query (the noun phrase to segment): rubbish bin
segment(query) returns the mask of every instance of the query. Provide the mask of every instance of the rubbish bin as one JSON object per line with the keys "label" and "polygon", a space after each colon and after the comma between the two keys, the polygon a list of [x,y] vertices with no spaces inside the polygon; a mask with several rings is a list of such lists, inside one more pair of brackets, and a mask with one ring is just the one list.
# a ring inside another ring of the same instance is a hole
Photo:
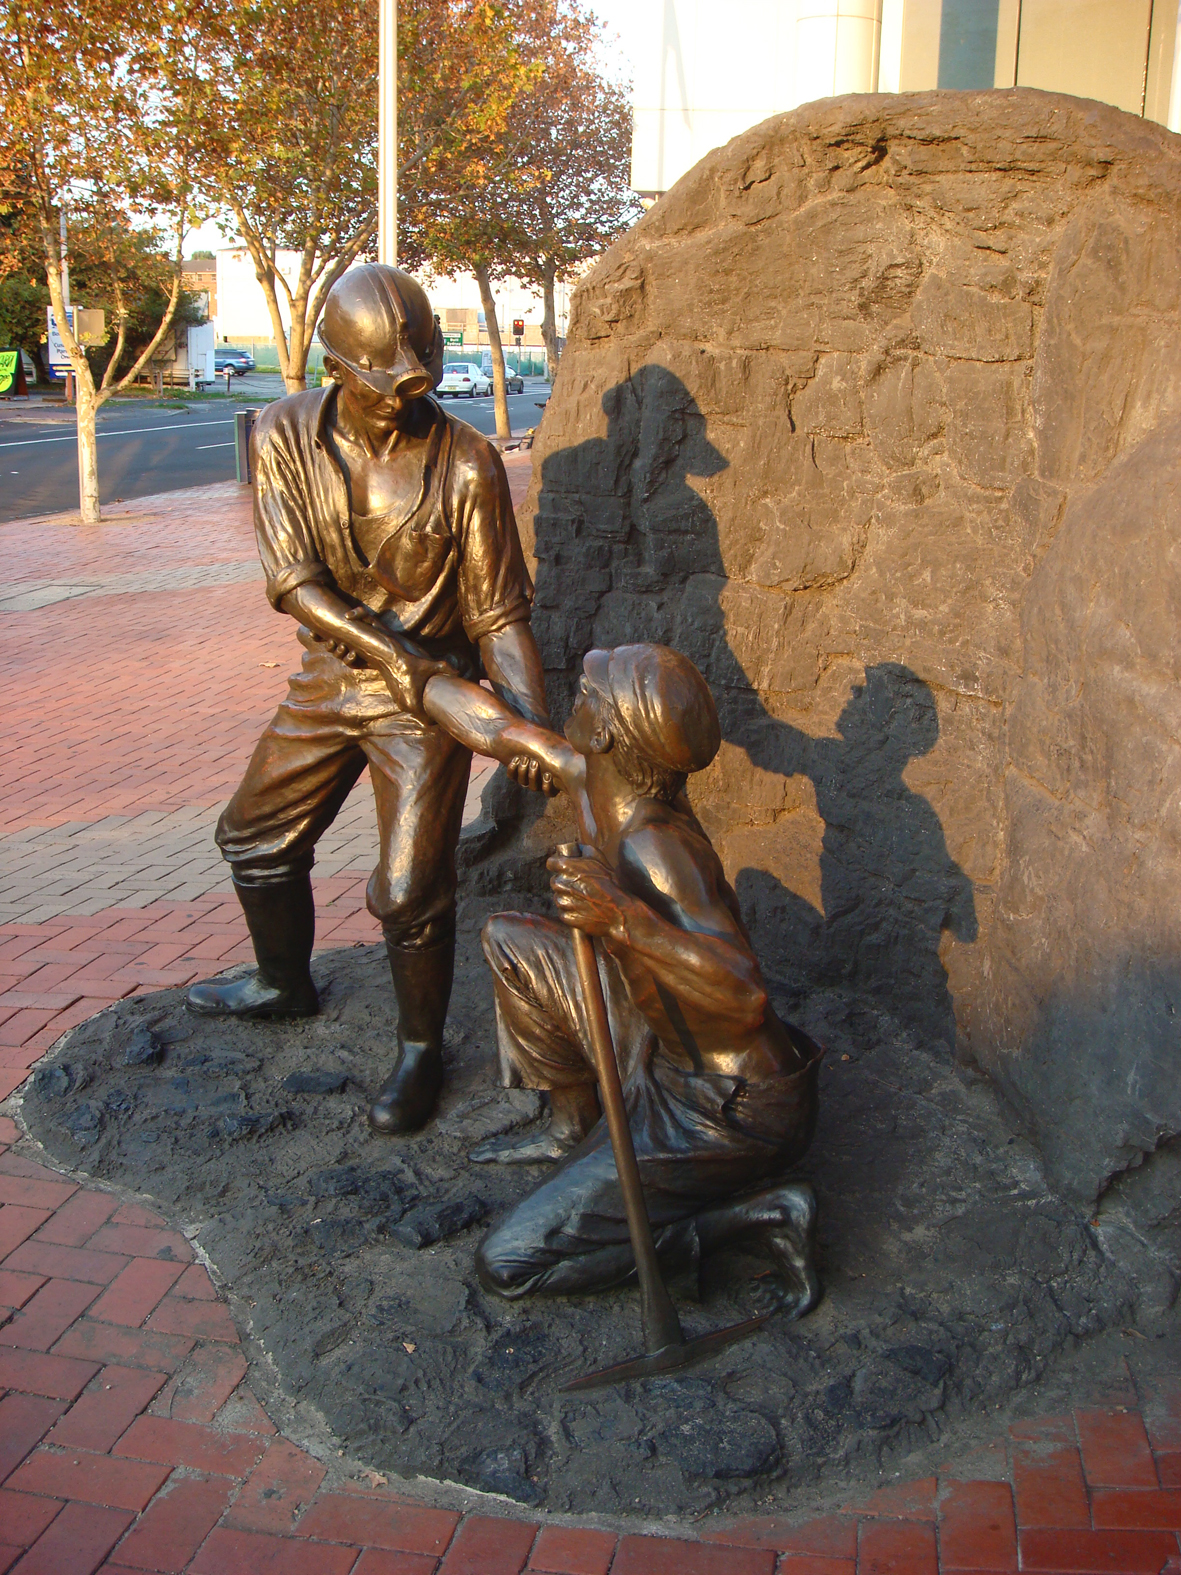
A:
{"label": "rubbish bin", "polygon": [[250,440],[253,427],[258,414],[258,410],[246,409],[235,412],[235,437],[237,480],[240,485],[252,485],[252,478],[250,459]]}

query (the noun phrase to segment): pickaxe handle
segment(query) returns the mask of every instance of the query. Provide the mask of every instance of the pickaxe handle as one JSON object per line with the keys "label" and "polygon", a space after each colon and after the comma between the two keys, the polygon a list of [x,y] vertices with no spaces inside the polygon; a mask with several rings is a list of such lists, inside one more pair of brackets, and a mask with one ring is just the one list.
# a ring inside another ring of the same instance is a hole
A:
{"label": "pickaxe handle", "polygon": [[[650,1354],[685,1342],[678,1315],[663,1282],[643,1193],[592,937],[576,929],[572,930],[574,952],[606,1123],[608,1127],[638,1274],[645,1348]],[[556,850],[564,857],[579,857],[584,850],[577,844],[566,844]]]}

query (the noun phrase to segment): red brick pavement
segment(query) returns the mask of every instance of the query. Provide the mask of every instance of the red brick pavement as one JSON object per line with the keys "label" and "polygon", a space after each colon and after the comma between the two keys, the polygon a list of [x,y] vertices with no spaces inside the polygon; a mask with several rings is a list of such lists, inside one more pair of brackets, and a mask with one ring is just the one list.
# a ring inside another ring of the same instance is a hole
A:
{"label": "red brick pavement", "polygon": [[[185,1239],[152,1214],[56,1175],[25,1155],[12,1120],[0,1119],[0,1575],[80,1575],[183,1571],[217,1575],[751,1575],[998,1575],[1019,1570],[1181,1575],[1181,1387],[1142,1406],[1130,1389],[1113,1403],[1015,1427],[995,1444],[989,1481],[940,1477],[886,1488],[861,1505],[804,1525],[752,1517],[704,1536],[657,1537],[443,1510],[316,1459],[279,1435],[245,1382],[246,1365],[224,1303]],[[232,787],[293,659],[289,625],[269,611],[256,584],[91,597],[6,617],[0,630],[10,690],[21,694],[3,770],[7,831],[221,801]],[[0,1099],[19,1085],[36,1059],[69,1027],[133,992],[184,983],[250,955],[237,904],[228,894],[0,927]],[[240,561],[252,549],[246,507],[229,485],[131,505],[96,532],[33,521],[2,527],[12,580],[78,579]],[[360,869],[317,882],[319,944],[332,947],[374,937]],[[528,462],[516,462],[513,491],[522,493]],[[104,658],[114,657],[117,680],[103,680]]]}
{"label": "red brick pavement", "polygon": [[[6,687],[21,695],[21,709],[34,724],[8,740],[0,781],[6,807],[5,831],[218,801],[239,774],[260,730],[282,694],[281,676],[298,665],[299,648],[293,644],[288,620],[270,610],[258,583],[161,593],[91,597],[6,616],[6,623],[36,623],[37,640],[5,651]],[[77,646],[80,622],[87,626],[89,649],[74,656],[85,665],[64,682],[60,658],[50,655]],[[270,662],[278,671],[260,671]]]}
{"label": "red brick pavement", "polygon": [[[55,603],[32,613],[8,614],[0,631],[7,692],[21,695],[21,718],[8,737],[0,777],[7,834],[29,824],[45,826],[185,803],[215,803],[232,783],[273,703],[259,666],[277,661],[280,676],[299,654],[286,619],[272,612],[255,583],[158,593],[91,597]],[[248,503],[232,483],[110,509],[102,526],[79,530],[37,519],[0,526],[8,590],[26,581],[76,581],[152,571],[175,571],[248,559],[254,550]]]}
{"label": "red brick pavement", "polygon": [[[183,904],[161,902],[139,909],[109,909],[88,917],[65,916],[33,925],[0,925],[0,1098],[5,1097],[27,1077],[28,1069],[63,1032],[117,1000],[138,992],[186,984],[253,956],[237,901],[229,894],[195,899]],[[316,880],[317,945],[328,948],[375,940],[378,930],[363,905],[367,872]],[[46,968],[54,969],[52,983],[42,982]]]}

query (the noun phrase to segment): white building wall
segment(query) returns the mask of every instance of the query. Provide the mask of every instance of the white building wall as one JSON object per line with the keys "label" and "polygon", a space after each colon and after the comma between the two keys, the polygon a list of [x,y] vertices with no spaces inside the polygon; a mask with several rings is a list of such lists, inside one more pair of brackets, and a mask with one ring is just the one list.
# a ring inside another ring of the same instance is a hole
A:
{"label": "white building wall", "polygon": [[[264,294],[256,278],[253,262],[247,249],[222,248],[217,251],[217,305],[216,328],[218,340],[273,339],[274,331]],[[292,285],[298,276],[299,256],[296,252],[280,252],[277,261],[280,270]],[[282,291],[279,291],[280,307],[285,329],[289,322],[289,315],[283,309]]]}
{"label": "white building wall", "polygon": [[632,48],[636,71],[631,185],[642,193],[663,191],[711,149],[787,106],[794,91],[794,20],[792,0],[731,0],[721,9],[711,0],[639,0],[632,24]]}
{"label": "white building wall", "polygon": [[797,0],[795,20],[794,102],[788,108],[817,98],[876,90],[881,19],[881,0],[843,0],[830,4],[820,4],[813,0]]}
{"label": "white building wall", "polygon": [[883,0],[728,0],[723,7],[714,0],[636,0],[637,8],[628,31],[635,71],[632,185],[640,193],[662,193],[708,151],[766,118],[822,96],[876,90]]}
{"label": "white building wall", "polygon": [[725,0],[630,0],[624,22],[634,74],[633,188],[644,196],[665,192],[706,153],[767,118],[816,99],[848,93],[1026,85],[1095,98],[1181,130],[1181,26],[1178,0]]}

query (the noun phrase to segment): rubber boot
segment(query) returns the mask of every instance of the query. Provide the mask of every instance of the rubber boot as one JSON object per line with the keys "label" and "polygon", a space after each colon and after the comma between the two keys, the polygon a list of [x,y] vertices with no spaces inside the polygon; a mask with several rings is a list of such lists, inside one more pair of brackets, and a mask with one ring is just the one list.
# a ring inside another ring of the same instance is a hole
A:
{"label": "rubber boot", "polygon": [[256,973],[228,981],[212,980],[197,983],[188,991],[187,1004],[192,1012],[211,1016],[232,1016],[247,1019],[295,1018],[311,1016],[318,1012],[318,999],[309,968],[314,939],[315,915],[310,874],[260,885],[234,885],[247,922],[258,964]]}
{"label": "rubber boot", "polygon": [[700,1213],[694,1220],[703,1256],[744,1239],[770,1256],[782,1287],[776,1298],[778,1308],[794,1318],[802,1317],[818,1303],[822,1288],[814,1265],[815,1247],[816,1202],[812,1187],[806,1182],[793,1180]]}
{"label": "rubber boot", "polygon": [[455,933],[444,941],[425,948],[402,947],[386,936],[386,945],[399,1011],[398,1060],[369,1109],[368,1120],[373,1131],[387,1136],[419,1130],[433,1114],[443,1082],[442,1039],[454,973]]}

